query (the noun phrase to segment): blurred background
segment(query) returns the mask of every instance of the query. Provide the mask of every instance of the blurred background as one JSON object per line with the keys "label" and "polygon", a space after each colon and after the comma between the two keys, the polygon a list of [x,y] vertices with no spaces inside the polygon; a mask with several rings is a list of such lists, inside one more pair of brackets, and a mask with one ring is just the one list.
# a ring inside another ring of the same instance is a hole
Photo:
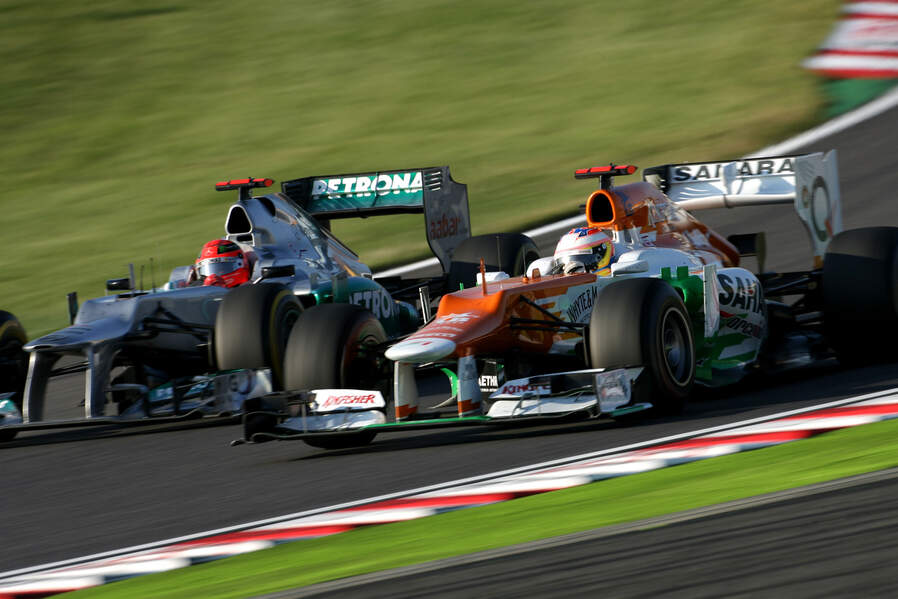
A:
{"label": "blurred background", "polygon": [[[736,158],[809,127],[827,115],[819,79],[800,64],[828,34],[839,14],[840,0],[776,1],[558,1],[554,2],[405,0],[340,2],[205,0],[148,3],[134,0],[14,2],[0,1],[0,131],[0,178],[6,187],[0,199],[5,248],[0,257],[0,307],[18,314],[31,338],[67,324],[65,293],[76,290],[82,299],[104,294],[104,280],[127,275],[128,262],[144,268],[144,286],[163,283],[174,266],[192,263],[203,242],[223,235],[226,212],[234,196],[214,192],[215,181],[250,176],[275,179],[449,164],[454,178],[468,185],[474,234],[518,230],[575,213],[592,186],[572,179],[573,169],[612,161],[645,167],[668,162]],[[421,215],[337,222],[334,231],[372,267],[381,268],[428,256]]]}

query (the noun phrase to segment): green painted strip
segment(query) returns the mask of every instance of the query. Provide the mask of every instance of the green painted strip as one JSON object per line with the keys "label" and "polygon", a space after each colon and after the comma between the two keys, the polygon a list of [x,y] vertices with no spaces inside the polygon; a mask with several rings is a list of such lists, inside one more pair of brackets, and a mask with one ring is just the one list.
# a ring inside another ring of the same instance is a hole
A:
{"label": "green painted strip", "polygon": [[455,424],[492,422],[494,419],[484,416],[471,416],[469,417],[439,418],[432,419],[412,420],[397,422],[390,422],[382,424],[373,424],[363,428],[366,430],[376,430],[398,428],[408,427],[409,428],[424,425]]}
{"label": "green painted strip", "polygon": [[447,368],[441,368],[441,371],[449,378],[451,390],[451,397],[457,397],[459,392],[459,380],[457,374],[451,370]]}
{"label": "green painted strip", "polygon": [[650,406],[632,406],[620,408],[612,411],[608,414],[612,417],[616,417],[625,415],[644,411],[650,409]]}

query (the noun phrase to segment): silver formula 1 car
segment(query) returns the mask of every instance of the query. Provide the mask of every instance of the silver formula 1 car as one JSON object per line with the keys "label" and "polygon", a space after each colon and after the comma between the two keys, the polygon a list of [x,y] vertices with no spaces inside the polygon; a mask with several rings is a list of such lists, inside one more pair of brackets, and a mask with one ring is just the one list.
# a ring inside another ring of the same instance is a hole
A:
{"label": "silver formula 1 car", "polygon": [[[28,342],[23,349],[30,354],[24,392],[8,396],[0,409],[0,433],[8,440],[19,430],[101,423],[138,423],[195,416],[240,414],[245,400],[284,388],[284,356],[294,325],[302,322],[304,331],[319,325],[333,346],[325,349],[295,339],[291,346],[306,366],[305,373],[294,372],[290,386],[318,385],[324,379],[329,386],[365,386],[382,377],[383,355],[381,345],[416,330],[423,322],[415,302],[429,310],[432,297],[474,282],[475,260],[484,254],[494,267],[519,274],[537,254],[534,242],[521,235],[471,236],[466,186],[452,180],[447,166],[396,171],[309,177],[282,182],[280,192],[254,197],[251,190],[270,186],[273,180],[251,178],[217,183],[218,191],[237,190],[238,200],[229,208],[225,224],[226,239],[241,247],[252,270],[248,283],[232,288],[201,284],[193,266],[177,267],[162,288],[136,290],[133,268],[130,277],[107,281],[107,289],[115,294],[86,301],[77,309],[77,298],[70,295],[71,326]],[[444,273],[427,279],[405,280],[395,277],[375,281],[369,268],[330,232],[331,219],[423,212],[427,240]],[[84,409],[80,419],[46,419],[48,382],[53,376],[84,371]]]}
{"label": "silver formula 1 car", "polygon": [[[300,439],[314,445],[332,447],[369,441],[378,433],[416,428],[492,424],[572,416],[617,417],[648,410],[666,414],[681,411],[695,384],[717,386],[736,383],[752,372],[771,372],[804,366],[833,355],[847,363],[895,356],[894,340],[898,325],[898,227],[880,227],[843,231],[835,152],[708,163],[674,164],[645,169],[643,181],[615,186],[614,178],[635,173],[635,166],[601,166],[575,171],[576,178],[599,178],[600,186],[587,197],[583,225],[563,236],[554,256],[537,259],[520,278],[483,268],[476,287],[442,295],[436,314],[425,326],[386,349],[384,356],[394,363],[390,395],[374,387],[341,388],[288,385],[289,391],[254,399],[244,418],[244,441]],[[782,203],[792,205],[810,235],[813,267],[803,272],[771,273],[764,270],[762,234],[746,234],[724,239],[689,213],[696,209]],[[450,396],[439,404],[453,408],[450,413],[428,414],[417,393],[416,376],[437,369],[449,371],[455,379]],[[748,254],[758,257],[757,274],[739,265]],[[303,367],[291,359],[288,348],[287,372]]]}

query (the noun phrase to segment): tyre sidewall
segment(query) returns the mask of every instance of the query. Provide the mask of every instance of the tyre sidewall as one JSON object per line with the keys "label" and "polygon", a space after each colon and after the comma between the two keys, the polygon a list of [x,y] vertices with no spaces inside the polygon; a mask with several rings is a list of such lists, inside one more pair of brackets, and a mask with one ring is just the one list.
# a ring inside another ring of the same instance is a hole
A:
{"label": "tyre sidewall", "polygon": [[[695,352],[690,320],[682,301],[677,293],[668,287],[670,293],[661,293],[648,297],[644,307],[643,354],[647,364],[651,365],[650,371],[652,375],[655,389],[672,398],[676,402],[683,402],[690,392],[693,385],[695,370]],[[689,357],[685,359],[684,372],[675,374],[664,354],[665,319],[669,319],[667,325],[678,328],[685,342],[685,350],[689,352]]]}
{"label": "tyre sidewall", "polygon": [[822,281],[823,291],[824,327],[827,339],[842,361],[852,364],[897,357],[894,339],[898,333],[898,232],[896,227],[871,227],[844,231],[835,236],[828,246],[824,261]]}
{"label": "tyre sidewall", "polygon": [[369,343],[385,341],[387,337],[381,322],[369,311],[354,304],[323,304],[304,311],[290,335],[285,356],[285,384],[289,390],[306,390],[316,388],[354,388],[359,381],[354,370],[361,355],[356,345],[359,340]]}
{"label": "tyre sidewall", "polygon": [[[695,364],[695,348],[690,319],[679,294],[666,282],[652,278],[637,278],[611,283],[600,292],[593,307],[587,334],[588,352],[592,367],[610,369],[642,366],[643,370],[634,387],[634,402],[651,402],[658,413],[673,414],[682,410],[694,384]],[[664,331],[665,317],[674,325],[678,324],[683,344],[685,370],[679,379],[673,376],[664,352]]]}
{"label": "tyre sidewall", "polygon": [[283,388],[284,374],[283,365],[290,334],[302,312],[301,305],[291,290],[284,288],[277,293],[272,300],[268,312],[270,314],[263,342],[267,349],[266,355],[268,364],[272,371],[273,377],[279,388]]}
{"label": "tyre sidewall", "polygon": [[302,307],[292,290],[281,284],[261,283],[234,288],[223,300],[216,317],[213,342],[216,367],[225,370],[250,368],[270,368],[272,372],[272,381],[275,388],[282,388],[284,351],[289,338],[290,331],[302,312]]}
{"label": "tyre sidewall", "polygon": [[[387,339],[383,326],[373,313],[355,304],[323,304],[308,309],[302,315],[291,332],[285,355],[285,383],[288,390],[306,390],[328,388],[378,388],[383,380],[376,381],[378,385],[366,380],[366,376],[377,376],[377,361],[383,356],[367,354],[357,345],[375,342],[379,344]],[[365,430],[355,433],[323,434],[305,439],[306,444],[318,448],[330,450],[361,446],[370,443],[376,435],[375,431]],[[371,373],[360,373],[360,369],[370,369]],[[369,348],[374,353],[380,352],[380,348]]]}

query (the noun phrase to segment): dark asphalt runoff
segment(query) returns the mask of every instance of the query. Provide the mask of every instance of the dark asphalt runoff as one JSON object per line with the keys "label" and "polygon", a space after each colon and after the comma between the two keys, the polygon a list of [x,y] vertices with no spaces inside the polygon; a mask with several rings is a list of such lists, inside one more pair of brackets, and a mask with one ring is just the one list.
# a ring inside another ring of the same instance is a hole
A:
{"label": "dark asphalt runoff", "polygon": [[[131,546],[409,489],[729,423],[898,386],[898,369],[890,365],[847,370],[832,362],[804,372],[699,395],[680,417],[650,420],[628,426],[608,421],[507,429],[478,428],[398,433],[379,437],[369,446],[360,450],[327,452],[296,442],[229,448],[229,441],[241,435],[237,426],[125,430],[103,428],[23,433],[0,449],[0,470],[3,488],[0,498],[0,572]],[[893,110],[807,149],[839,149],[845,227],[898,223],[898,177],[893,141],[898,138],[898,110]],[[725,234],[768,230],[769,267],[799,269],[810,266],[808,239],[788,206],[702,212],[698,216]],[[80,384],[72,378],[53,383],[51,415],[78,410]],[[732,591],[761,585],[767,575],[760,569],[733,569]],[[896,499],[891,486],[878,505],[874,501],[865,510],[884,510]],[[683,544],[683,552],[702,553],[700,538]],[[817,534],[811,525],[794,534]],[[842,551],[840,543],[829,543],[829,551]],[[642,551],[640,561],[652,560],[650,551]],[[731,541],[738,545],[741,532],[736,529]],[[663,593],[669,587],[662,585],[649,594]],[[850,512],[853,503],[846,501],[841,508]],[[531,571],[535,581],[544,571]],[[776,578],[767,581],[775,588]]]}

